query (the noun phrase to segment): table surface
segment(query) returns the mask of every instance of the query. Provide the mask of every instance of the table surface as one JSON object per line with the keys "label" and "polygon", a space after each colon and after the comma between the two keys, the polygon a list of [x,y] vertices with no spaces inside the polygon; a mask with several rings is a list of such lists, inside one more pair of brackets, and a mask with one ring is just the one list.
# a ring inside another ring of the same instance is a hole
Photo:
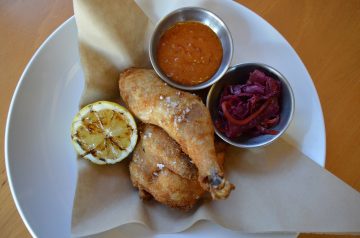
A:
{"label": "table surface", "polygon": [[[274,0],[270,1],[260,0],[237,0],[242,4],[249,8],[264,18],[277,29],[289,42],[295,49],[305,64],[316,86],[320,99],[325,117],[327,149],[326,168],[358,191],[360,191],[360,80],[360,0]],[[72,0],[38,0],[34,1],[12,0],[0,0],[0,7],[0,100],[0,159],[1,178],[0,197],[0,223],[1,237],[31,237],[16,209],[9,189],[4,162],[4,139],[5,123],[11,98],[20,76],[26,65],[36,50],[52,31],[73,14]],[[302,238],[319,237],[338,237],[333,235],[300,234]]]}

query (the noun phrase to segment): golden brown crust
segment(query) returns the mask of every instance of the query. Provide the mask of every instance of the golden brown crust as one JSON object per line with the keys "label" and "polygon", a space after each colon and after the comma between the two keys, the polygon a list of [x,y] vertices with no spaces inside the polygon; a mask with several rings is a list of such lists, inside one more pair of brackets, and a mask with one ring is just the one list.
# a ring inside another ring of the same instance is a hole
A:
{"label": "golden brown crust", "polygon": [[143,127],[143,131],[140,136],[140,139],[134,151],[133,157],[130,163],[130,174],[133,185],[139,189],[139,195],[142,199],[147,200],[150,194],[156,200],[168,206],[185,210],[191,209],[205,192],[197,181],[197,168],[190,162],[190,158],[181,152],[179,145],[166,134],[161,128],[148,124]]}
{"label": "golden brown crust", "polygon": [[124,71],[120,76],[119,85],[121,96],[127,104],[130,110],[143,122],[156,125],[162,128],[180,145],[182,150],[190,157],[198,169],[199,175],[198,180],[203,188],[211,192],[214,199],[226,198],[234,187],[224,178],[224,173],[217,161],[214,144],[214,129],[209,112],[200,99],[195,95],[172,88],[158,78],[153,70],[132,68]]}

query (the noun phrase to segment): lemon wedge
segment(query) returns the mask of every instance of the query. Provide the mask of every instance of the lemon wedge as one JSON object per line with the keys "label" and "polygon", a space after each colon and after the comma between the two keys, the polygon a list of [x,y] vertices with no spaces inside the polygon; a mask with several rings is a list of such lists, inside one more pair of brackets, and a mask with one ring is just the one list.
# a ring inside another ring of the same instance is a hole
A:
{"label": "lemon wedge", "polygon": [[88,105],[81,109],[73,119],[71,130],[71,134],[72,142],[77,153],[82,157],[88,159],[94,163],[99,164],[114,164],[126,158],[133,150],[136,144],[138,135],[135,121],[133,117],[127,109],[115,103],[107,101],[99,101]]}

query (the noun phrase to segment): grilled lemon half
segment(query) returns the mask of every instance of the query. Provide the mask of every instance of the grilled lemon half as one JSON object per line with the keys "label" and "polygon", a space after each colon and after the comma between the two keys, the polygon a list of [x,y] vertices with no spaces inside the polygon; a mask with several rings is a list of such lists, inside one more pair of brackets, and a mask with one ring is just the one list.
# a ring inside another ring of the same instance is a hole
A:
{"label": "grilled lemon half", "polygon": [[138,136],[135,120],[128,110],[121,106],[115,103],[107,101],[99,101],[88,105],[81,109],[74,118],[71,127],[71,136],[72,142],[77,153],[82,157],[88,159],[92,162],[98,164],[114,164],[126,158],[133,150],[136,144]]}

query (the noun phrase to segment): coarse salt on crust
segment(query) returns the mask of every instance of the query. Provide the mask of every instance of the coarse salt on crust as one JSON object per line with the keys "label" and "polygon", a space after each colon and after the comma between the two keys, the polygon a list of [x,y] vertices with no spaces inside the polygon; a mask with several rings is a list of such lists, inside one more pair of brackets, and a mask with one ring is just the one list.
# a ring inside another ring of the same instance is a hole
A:
{"label": "coarse salt on crust", "polygon": [[157,166],[158,169],[162,170],[165,166],[164,164],[158,163]]}
{"label": "coarse salt on crust", "polygon": [[151,132],[146,132],[144,135],[144,139],[151,138],[152,134]]}

